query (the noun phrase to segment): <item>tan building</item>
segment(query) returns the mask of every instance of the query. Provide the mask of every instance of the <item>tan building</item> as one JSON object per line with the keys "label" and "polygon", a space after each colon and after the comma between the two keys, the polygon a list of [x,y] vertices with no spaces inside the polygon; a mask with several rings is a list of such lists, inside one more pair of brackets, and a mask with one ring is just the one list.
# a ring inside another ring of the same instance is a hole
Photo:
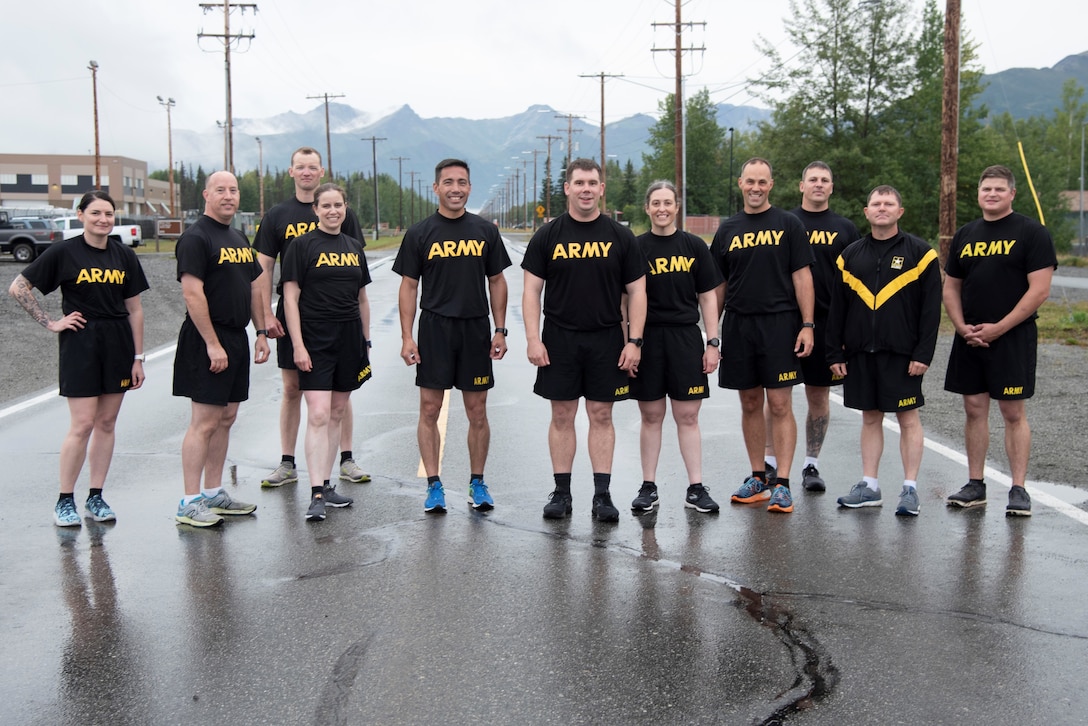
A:
{"label": "tan building", "polygon": [[[28,209],[53,208],[72,209],[84,193],[95,188],[95,157],[91,155],[0,154],[0,207]],[[99,157],[100,187],[113,197],[120,215],[168,215],[170,208],[168,183],[148,180],[147,162],[121,156],[103,155]]]}

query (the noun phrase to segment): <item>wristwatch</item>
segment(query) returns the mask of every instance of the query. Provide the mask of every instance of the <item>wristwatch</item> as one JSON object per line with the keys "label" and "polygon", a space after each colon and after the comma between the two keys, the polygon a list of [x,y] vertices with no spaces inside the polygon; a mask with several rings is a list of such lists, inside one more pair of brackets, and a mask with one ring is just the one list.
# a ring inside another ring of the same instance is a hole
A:
{"label": "wristwatch", "polygon": [[254,333],[258,336],[264,335],[266,338],[268,335],[268,330],[266,329],[257,329]]}
{"label": "wristwatch", "polygon": [[501,333],[505,336],[508,336],[508,329],[504,327],[496,327],[494,332],[497,334]]}
{"label": "wristwatch", "polygon": [[146,362],[146,355],[144,354],[138,354],[134,355],[134,361]]}
{"label": "wristwatch", "polygon": [[643,338],[628,338],[628,343],[636,344],[636,347],[641,348],[643,345]]}
{"label": "wristwatch", "polygon": [[706,346],[720,347],[721,342],[718,337],[714,337],[707,340]]}
{"label": "wristwatch", "polygon": [[803,322],[802,324],[802,328],[807,328],[814,329],[816,325],[812,322]]}

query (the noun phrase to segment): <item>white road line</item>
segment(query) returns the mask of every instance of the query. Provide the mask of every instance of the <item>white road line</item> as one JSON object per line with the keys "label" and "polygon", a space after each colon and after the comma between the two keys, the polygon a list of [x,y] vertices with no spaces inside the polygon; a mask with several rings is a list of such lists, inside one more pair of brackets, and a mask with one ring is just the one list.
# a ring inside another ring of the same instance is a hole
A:
{"label": "white road line", "polygon": [[[1088,513],[1052,495],[1033,487],[1030,491],[1032,501],[1045,505],[1084,525],[1088,526]],[[925,437],[924,442],[926,448],[947,459],[966,467],[967,459],[965,454]],[[998,483],[1007,488],[1011,488],[1012,484],[1010,476],[987,465],[984,470],[984,475],[989,481]],[[894,418],[885,416],[883,420],[884,427],[898,435],[901,431]],[[830,398],[846,410],[861,416],[861,412],[853,409],[846,408],[840,394],[832,393]]]}

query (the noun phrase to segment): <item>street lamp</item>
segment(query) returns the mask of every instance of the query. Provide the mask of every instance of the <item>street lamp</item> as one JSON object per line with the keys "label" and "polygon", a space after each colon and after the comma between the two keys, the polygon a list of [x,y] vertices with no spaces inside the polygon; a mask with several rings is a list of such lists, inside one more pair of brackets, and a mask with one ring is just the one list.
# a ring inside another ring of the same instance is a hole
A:
{"label": "street lamp", "polygon": [[97,70],[99,66],[96,61],[90,59],[88,68],[91,72],[92,76],[93,100],[94,126],[95,156],[95,186],[96,190],[101,190],[101,177],[100,168],[101,164],[97,94]]}
{"label": "street lamp", "polygon": [[166,110],[168,122],[168,153],[169,169],[168,174],[170,201],[170,212],[172,216],[177,216],[175,190],[175,182],[172,151],[172,133],[171,110],[176,104],[174,98],[169,98],[164,100],[162,96],[157,96],[158,101]]}

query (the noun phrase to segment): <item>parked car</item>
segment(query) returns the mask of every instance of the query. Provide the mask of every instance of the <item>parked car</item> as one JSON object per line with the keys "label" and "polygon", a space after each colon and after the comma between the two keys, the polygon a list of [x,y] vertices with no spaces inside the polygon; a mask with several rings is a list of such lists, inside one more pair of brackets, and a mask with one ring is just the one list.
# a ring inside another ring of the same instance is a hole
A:
{"label": "parked car", "polygon": [[[117,224],[113,229],[109,237],[116,239],[127,246],[136,247],[142,243],[142,231],[139,224]],[[82,234],[83,224],[77,217],[59,217],[52,220],[59,226],[65,240]]]}
{"label": "parked car", "polygon": [[34,218],[20,218],[10,219],[5,212],[0,212],[0,253],[12,254],[19,263],[28,263],[33,260],[49,245],[62,240],[62,233],[51,220]]}

